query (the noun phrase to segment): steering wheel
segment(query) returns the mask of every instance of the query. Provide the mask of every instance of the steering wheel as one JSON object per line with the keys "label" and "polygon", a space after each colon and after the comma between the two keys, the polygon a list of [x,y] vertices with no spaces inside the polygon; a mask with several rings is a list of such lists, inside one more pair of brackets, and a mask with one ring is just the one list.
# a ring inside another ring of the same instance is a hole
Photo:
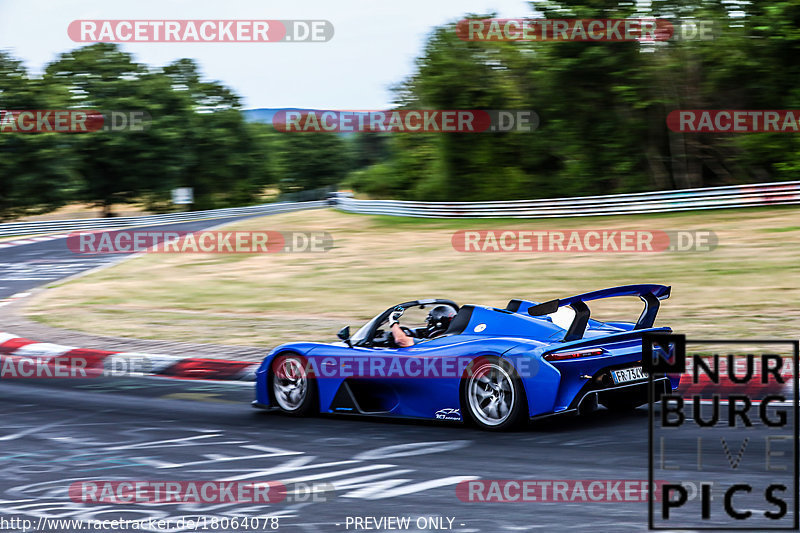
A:
{"label": "steering wheel", "polygon": [[393,337],[390,331],[382,329],[378,329],[375,334],[371,343],[373,347],[377,347],[390,346],[390,342],[393,342]]}
{"label": "steering wheel", "polygon": [[[391,348],[399,348],[390,329],[388,330],[378,329],[372,342],[372,346],[377,347],[381,347],[385,346]],[[416,334],[409,328],[404,326],[400,326],[401,330],[410,337],[416,338]]]}

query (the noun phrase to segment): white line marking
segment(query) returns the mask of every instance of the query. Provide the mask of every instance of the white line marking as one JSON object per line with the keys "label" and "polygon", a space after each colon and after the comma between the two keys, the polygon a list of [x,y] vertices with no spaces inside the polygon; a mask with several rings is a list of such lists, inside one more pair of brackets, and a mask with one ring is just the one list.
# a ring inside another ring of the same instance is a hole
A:
{"label": "white line marking", "polygon": [[68,420],[61,420],[45,425],[32,427],[20,432],[0,437],[0,441],[6,441],[15,440],[29,434],[53,427],[70,423],[86,418],[96,416],[94,412]]}

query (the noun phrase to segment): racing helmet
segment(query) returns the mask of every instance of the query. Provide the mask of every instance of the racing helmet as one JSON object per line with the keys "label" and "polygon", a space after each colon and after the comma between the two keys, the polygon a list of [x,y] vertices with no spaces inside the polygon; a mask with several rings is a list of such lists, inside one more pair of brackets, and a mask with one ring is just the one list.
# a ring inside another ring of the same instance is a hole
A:
{"label": "racing helmet", "polygon": [[456,313],[452,307],[444,305],[438,305],[429,312],[427,319],[427,335],[440,334],[447,330],[452,320]]}

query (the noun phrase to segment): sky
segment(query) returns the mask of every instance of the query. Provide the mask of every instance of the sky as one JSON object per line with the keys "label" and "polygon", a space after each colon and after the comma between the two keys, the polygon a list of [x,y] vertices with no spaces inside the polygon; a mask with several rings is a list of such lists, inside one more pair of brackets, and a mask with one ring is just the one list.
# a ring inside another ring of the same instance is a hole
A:
{"label": "sky", "polygon": [[246,20],[324,19],[332,23],[336,33],[328,43],[125,43],[121,49],[133,54],[137,61],[156,67],[165,65],[178,58],[188,57],[197,60],[204,78],[223,82],[242,97],[244,108],[386,109],[391,106],[392,94],[390,88],[413,73],[415,60],[422,52],[427,37],[434,27],[461,19],[467,13],[497,13],[499,17],[518,18],[532,15],[532,10],[525,0],[185,0],[0,0],[0,47],[22,61],[32,73],[39,74],[45,65],[60,54],[85,45],[71,41],[66,30],[73,20],[241,19]]}

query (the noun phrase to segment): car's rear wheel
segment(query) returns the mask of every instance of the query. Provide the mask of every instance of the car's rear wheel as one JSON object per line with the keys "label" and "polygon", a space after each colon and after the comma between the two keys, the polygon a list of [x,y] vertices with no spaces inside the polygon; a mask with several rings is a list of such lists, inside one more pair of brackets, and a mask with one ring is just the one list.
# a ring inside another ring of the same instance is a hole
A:
{"label": "car's rear wheel", "polygon": [[520,379],[512,366],[506,362],[495,358],[482,358],[476,362],[466,378],[463,390],[463,403],[470,418],[475,424],[484,429],[498,431],[507,430],[520,424],[524,419],[526,401],[523,387]]}
{"label": "car's rear wheel", "polygon": [[282,412],[294,416],[306,416],[312,414],[316,410],[317,396],[317,388],[314,378],[309,373],[309,369],[306,363],[306,359],[296,354],[285,354],[277,357],[273,362],[270,377],[270,386],[274,402]]}

